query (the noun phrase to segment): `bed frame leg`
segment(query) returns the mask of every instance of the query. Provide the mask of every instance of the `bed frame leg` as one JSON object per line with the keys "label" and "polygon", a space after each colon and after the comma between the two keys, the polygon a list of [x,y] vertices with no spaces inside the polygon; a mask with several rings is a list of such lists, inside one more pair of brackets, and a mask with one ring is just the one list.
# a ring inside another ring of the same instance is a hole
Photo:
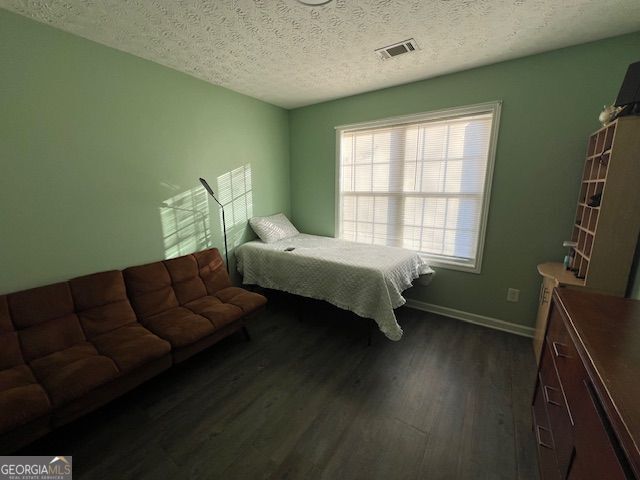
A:
{"label": "bed frame leg", "polygon": [[251,341],[251,337],[248,330],[246,326],[243,326],[241,330],[242,330],[244,336],[246,341]]}

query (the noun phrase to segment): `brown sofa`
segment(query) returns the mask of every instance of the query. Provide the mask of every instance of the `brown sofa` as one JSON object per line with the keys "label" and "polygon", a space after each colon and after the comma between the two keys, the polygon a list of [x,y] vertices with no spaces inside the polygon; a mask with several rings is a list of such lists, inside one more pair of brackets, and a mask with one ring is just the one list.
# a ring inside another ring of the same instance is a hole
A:
{"label": "brown sofa", "polygon": [[266,305],[265,297],[232,286],[218,251],[212,249],[194,254],[119,271],[102,272],[47,286],[0,296],[0,452],[11,452],[51,430],[95,409],[190,356],[244,327],[244,319]]}

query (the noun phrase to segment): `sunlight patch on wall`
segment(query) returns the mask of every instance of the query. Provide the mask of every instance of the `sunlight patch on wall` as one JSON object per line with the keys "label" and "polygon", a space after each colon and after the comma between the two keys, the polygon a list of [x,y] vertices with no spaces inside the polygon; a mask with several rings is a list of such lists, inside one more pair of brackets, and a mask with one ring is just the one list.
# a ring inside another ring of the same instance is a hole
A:
{"label": "sunlight patch on wall", "polygon": [[165,258],[173,258],[205,249],[210,246],[210,229],[209,206],[207,193],[201,185],[179,193],[167,199],[161,204],[160,209],[165,254]]}
{"label": "sunlight patch on wall", "polygon": [[[247,222],[253,215],[252,172],[250,164],[246,164],[222,175],[217,178],[219,201],[224,205],[227,224],[227,232],[230,249],[246,241],[248,231],[247,226]],[[222,219],[220,223],[222,226]]]}

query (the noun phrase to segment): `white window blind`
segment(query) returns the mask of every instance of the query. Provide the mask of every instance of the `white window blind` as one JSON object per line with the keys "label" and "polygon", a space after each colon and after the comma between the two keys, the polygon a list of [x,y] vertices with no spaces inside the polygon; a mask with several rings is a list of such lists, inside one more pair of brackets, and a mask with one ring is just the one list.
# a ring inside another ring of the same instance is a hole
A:
{"label": "white window blind", "polygon": [[494,133],[499,107],[498,103],[417,117],[373,124],[338,128],[339,153],[338,164],[338,236],[343,239],[373,244],[402,247],[424,253],[436,264],[454,265],[466,269],[479,271],[482,238],[488,203],[489,175],[492,169]]}

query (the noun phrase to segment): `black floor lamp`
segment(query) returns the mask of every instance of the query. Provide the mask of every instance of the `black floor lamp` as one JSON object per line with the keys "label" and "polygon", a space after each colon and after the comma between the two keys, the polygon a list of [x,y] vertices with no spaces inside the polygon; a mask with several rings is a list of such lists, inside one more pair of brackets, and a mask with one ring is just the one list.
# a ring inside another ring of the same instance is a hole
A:
{"label": "black floor lamp", "polygon": [[216,202],[220,206],[222,210],[223,231],[224,239],[225,254],[226,266],[227,272],[229,273],[228,249],[227,244],[226,226],[224,206],[218,201],[213,192],[207,181],[202,178],[198,179],[209,194]]}

